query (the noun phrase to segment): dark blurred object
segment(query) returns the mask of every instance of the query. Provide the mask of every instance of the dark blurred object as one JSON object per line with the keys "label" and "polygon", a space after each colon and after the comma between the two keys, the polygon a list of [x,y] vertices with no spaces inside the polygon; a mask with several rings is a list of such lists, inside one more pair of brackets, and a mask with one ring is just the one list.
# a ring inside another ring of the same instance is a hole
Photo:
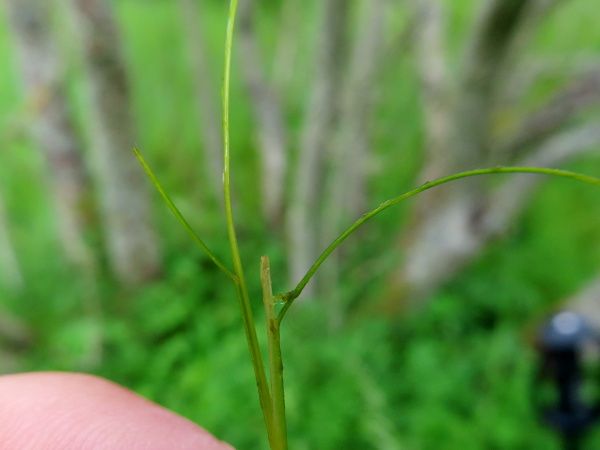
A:
{"label": "dark blurred object", "polygon": [[542,383],[550,384],[554,392],[556,400],[553,404],[544,404],[540,405],[544,421],[550,426],[560,432],[564,440],[564,448],[570,450],[580,448],[582,438],[584,434],[594,423],[599,415],[599,400],[587,404],[582,397],[583,374],[582,365],[583,349],[594,346],[596,351],[600,342],[598,333],[586,323],[582,317],[572,312],[565,311],[557,314],[542,328],[539,342],[542,355]]}

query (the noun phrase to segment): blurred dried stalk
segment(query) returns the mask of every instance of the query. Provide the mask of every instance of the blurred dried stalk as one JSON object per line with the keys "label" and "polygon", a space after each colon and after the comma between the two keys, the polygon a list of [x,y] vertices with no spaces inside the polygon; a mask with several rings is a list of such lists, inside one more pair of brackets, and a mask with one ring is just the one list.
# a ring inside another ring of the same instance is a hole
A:
{"label": "blurred dried stalk", "polygon": [[95,214],[91,205],[91,185],[87,169],[83,161],[81,143],[75,131],[66,98],[62,62],[52,30],[52,2],[41,0],[8,0],[7,4],[12,31],[21,65],[23,85],[28,102],[28,110],[31,133],[36,145],[43,154],[48,167],[48,179],[55,208],[59,234],[67,259],[88,277],[92,277],[96,275],[95,255],[85,239]]}
{"label": "blurred dried stalk", "polygon": [[104,0],[71,0],[78,28],[87,80],[90,135],[96,182],[106,243],[111,269],[119,281],[125,285],[136,285],[155,278],[161,273],[162,265],[159,241],[151,216],[151,204],[147,181],[142,169],[130,152],[136,144],[133,118],[131,108],[129,83],[121,51],[120,36],[110,5]]}

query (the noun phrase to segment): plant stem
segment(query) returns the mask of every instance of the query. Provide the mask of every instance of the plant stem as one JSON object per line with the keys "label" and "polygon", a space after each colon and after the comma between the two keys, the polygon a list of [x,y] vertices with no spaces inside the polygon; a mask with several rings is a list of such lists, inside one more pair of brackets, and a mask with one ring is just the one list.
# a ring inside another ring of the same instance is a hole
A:
{"label": "plant stem", "polygon": [[389,200],[383,203],[373,210],[365,214],[346,230],[325,249],[318,258],[295,288],[291,291],[281,296],[285,303],[277,318],[281,321],[294,300],[299,296],[306,285],[321,265],[334,250],[350,235],[359,227],[379,213],[400,202],[424,191],[451,181],[474,176],[498,173],[526,173],[550,175],[569,178],[600,186],[600,179],[573,172],[558,169],[527,167],[493,167],[495,168],[478,169],[455,174],[427,182],[416,188],[399,196]]}
{"label": "plant stem", "polygon": [[261,257],[261,267],[260,271],[263,294],[263,300],[267,323],[267,330],[270,376],[273,420],[273,433],[278,449],[287,450],[287,433],[283,377],[283,368],[280,341],[280,322],[275,313],[274,307],[275,297],[273,296],[269,260],[268,256]]}
{"label": "plant stem", "polygon": [[236,13],[238,0],[231,0],[226,33],[224,69],[222,92],[223,114],[222,118],[224,153],[224,166],[223,179],[225,211],[228,234],[236,277],[236,290],[238,295],[244,328],[256,379],[260,403],[272,448],[278,448],[274,446],[272,404],[264,366],[258,341],[250,302],[244,275],[235,229],[232,209],[230,175],[230,144],[229,121],[229,109],[232,47]]}

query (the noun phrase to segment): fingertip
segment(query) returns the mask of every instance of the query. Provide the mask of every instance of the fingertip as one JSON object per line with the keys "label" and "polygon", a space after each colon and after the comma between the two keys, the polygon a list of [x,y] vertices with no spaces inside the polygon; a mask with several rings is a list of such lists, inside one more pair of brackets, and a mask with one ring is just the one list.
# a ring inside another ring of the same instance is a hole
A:
{"label": "fingertip", "polygon": [[31,450],[72,449],[157,450],[162,449],[199,450],[232,450],[231,446],[217,439],[205,430],[188,420],[138,395],[130,390],[102,378],[87,374],[50,372],[29,373],[0,376],[0,396],[3,400],[0,406],[0,441],[9,449],[27,448]]}

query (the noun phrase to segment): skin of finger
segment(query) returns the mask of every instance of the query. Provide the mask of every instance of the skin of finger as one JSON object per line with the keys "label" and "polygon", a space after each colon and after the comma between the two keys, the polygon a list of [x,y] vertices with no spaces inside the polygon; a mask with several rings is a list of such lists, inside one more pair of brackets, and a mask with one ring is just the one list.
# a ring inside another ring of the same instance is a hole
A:
{"label": "skin of finger", "polygon": [[102,378],[86,374],[49,372],[37,372],[0,376],[0,449],[5,450],[122,450],[233,450],[231,446],[216,439],[209,433],[188,420],[146,399],[123,387]]}

